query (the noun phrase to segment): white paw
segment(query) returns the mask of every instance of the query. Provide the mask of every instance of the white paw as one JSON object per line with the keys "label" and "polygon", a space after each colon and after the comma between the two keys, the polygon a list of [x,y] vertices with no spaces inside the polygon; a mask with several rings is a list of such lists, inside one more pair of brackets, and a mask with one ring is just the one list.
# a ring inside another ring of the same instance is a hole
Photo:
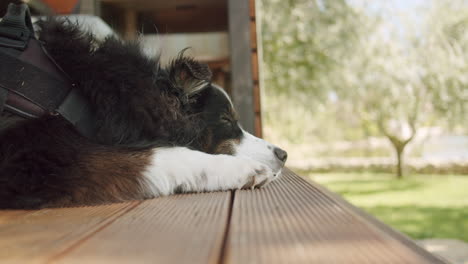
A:
{"label": "white paw", "polygon": [[233,181],[232,189],[246,189],[250,188],[252,189],[261,187],[270,182],[274,179],[276,175],[273,172],[268,166],[249,158],[235,157],[230,165],[230,171],[226,171],[227,173],[222,177],[228,177],[231,179],[225,179],[228,181]]}

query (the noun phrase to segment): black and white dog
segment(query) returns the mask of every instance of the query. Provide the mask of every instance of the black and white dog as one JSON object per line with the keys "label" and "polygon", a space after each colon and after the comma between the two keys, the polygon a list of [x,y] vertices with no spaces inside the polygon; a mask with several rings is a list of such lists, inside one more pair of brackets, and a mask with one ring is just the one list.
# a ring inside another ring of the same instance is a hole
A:
{"label": "black and white dog", "polygon": [[60,117],[52,116],[27,120],[5,113],[0,117],[0,208],[34,208],[85,205],[149,198],[183,192],[199,192],[259,187],[277,178],[280,174],[287,157],[286,152],[273,145],[242,130],[231,101],[223,89],[211,83],[211,73],[207,66],[182,55],[176,58],[166,67],[160,66],[158,59],[145,56],[136,42],[124,42],[114,37],[99,41],[90,34],[80,31],[77,25],[52,20],[41,24],[40,38],[45,44],[48,51],[92,104],[98,123],[95,141],[86,139],[77,133],[74,128]]}

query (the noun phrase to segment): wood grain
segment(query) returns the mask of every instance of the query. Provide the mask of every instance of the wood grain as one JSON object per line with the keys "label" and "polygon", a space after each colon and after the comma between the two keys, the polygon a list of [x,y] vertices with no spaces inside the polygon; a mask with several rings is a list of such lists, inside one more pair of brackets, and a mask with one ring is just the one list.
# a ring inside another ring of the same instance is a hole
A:
{"label": "wood grain", "polygon": [[192,194],[166,197],[146,201],[118,219],[75,249],[62,257],[55,259],[53,263],[194,263],[219,263],[223,239],[225,235],[230,203],[230,192],[218,193]]}
{"label": "wood grain", "polygon": [[237,191],[235,195],[230,228],[228,237],[225,263],[343,263],[347,264],[356,263],[362,264],[367,263],[409,263],[413,264],[424,263],[445,263],[419,248],[407,238],[401,235],[397,235],[389,229],[382,229],[364,214],[358,213],[355,208],[319,187],[311,184],[286,169],[285,175],[279,180],[259,190],[251,191]]}
{"label": "wood grain", "polygon": [[117,204],[89,207],[48,209],[32,211],[0,211],[0,263],[18,263],[22,264],[31,263],[45,263],[56,255],[60,254],[106,225],[130,208],[135,203],[125,203],[121,204]]}

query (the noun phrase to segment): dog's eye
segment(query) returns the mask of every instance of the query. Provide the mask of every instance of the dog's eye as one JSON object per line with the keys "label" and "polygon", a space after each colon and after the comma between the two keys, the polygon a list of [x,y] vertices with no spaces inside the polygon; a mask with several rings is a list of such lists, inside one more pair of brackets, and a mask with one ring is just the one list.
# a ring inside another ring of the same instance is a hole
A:
{"label": "dog's eye", "polygon": [[221,117],[221,122],[228,124],[232,124],[232,122],[230,118],[226,117]]}

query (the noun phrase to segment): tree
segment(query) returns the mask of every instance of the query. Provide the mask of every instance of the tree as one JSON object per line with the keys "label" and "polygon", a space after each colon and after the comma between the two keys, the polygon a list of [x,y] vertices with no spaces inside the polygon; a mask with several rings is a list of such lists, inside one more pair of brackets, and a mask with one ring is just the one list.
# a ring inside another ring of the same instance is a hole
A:
{"label": "tree", "polygon": [[468,79],[465,75],[468,71],[468,10],[466,1],[460,0],[450,1],[435,1],[426,14],[425,27],[419,28],[411,27],[411,21],[404,24],[405,32],[377,17],[367,17],[365,29],[362,33],[354,54],[345,57],[340,67],[336,67],[332,75],[341,77],[333,89],[340,95],[343,103],[351,104],[354,113],[359,116],[364,126],[373,125],[389,140],[395,151],[396,161],[396,173],[398,178],[403,177],[403,164],[405,147],[415,138],[418,128],[431,125],[435,122],[451,121],[455,123],[466,123],[465,113],[467,112],[468,88]]}
{"label": "tree", "polygon": [[357,28],[356,21],[359,17],[353,11],[346,0],[264,0],[260,2],[262,13],[262,21],[263,55],[264,65],[267,69],[264,73],[264,79],[267,87],[271,87],[270,91],[278,93],[297,94],[299,99],[305,94],[312,95],[311,100],[321,100],[327,93],[321,86],[321,74],[327,72],[334,63],[335,58],[340,57],[339,53],[344,53],[352,43],[354,33]]}
{"label": "tree", "polygon": [[434,105],[437,111],[453,124],[461,123],[466,125],[467,120],[465,117],[468,112],[468,79],[467,75],[468,71],[468,3],[464,0],[441,0],[437,1],[433,1],[433,7],[429,10],[425,29],[425,38],[416,42],[418,50],[422,59],[421,62],[425,68],[425,74],[423,80],[430,90],[433,95]]}
{"label": "tree", "polygon": [[[363,130],[371,131],[376,130],[389,140],[395,152],[396,160],[396,174],[400,179],[403,175],[404,155],[406,147],[414,139],[419,127],[431,125],[436,120],[449,119],[459,123],[467,109],[468,59],[468,9],[464,0],[447,0],[433,1],[433,6],[428,11],[422,27],[412,27],[411,23],[397,25],[387,22],[380,14],[354,6],[350,6],[347,0],[327,1],[285,0],[262,1],[263,10],[262,31],[264,54],[264,73],[267,98],[274,93],[296,98],[297,102],[307,105],[315,111],[333,104],[343,111],[337,111],[335,119],[345,122],[356,119],[360,121]],[[354,118],[349,118],[351,112]]]}
{"label": "tree", "polygon": [[[297,115],[316,120],[321,119],[320,112],[327,116],[330,114],[324,112],[324,104],[327,100],[328,94],[327,79],[322,77],[336,64],[335,59],[346,53],[353,44],[354,36],[358,27],[357,22],[361,16],[354,13],[353,9],[346,0],[261,0],[259,8],[261,12],[261,27],[263,58],[263,65],[262,78],[264,82],[262,98],[268,102],[262,104],[264,108],[263,115],[267,136],[271,130],[279,134],[278,138],[286,138],[291,142],[298,142],[306,139],[310,140],[309,135],[327,134],[321,130],[324,124],[309,122],[309,126],[298,125]],[[281,123],[281,126],[274,125]],[[275,129],[270,129],[273,125]]]}
{"label": "tree", "polygon": [[402,32],[397,28],[382,19],[370,17],[364,20],[367,26],[354,50],[354,54],[344,57],[340,66],[334,68],[329,79],[335,81],[333,90],[339,95],[341,104],[349,104],[353,112],[361,119],[364,126],[375,125],[381,134],[387,138],[395,150],[396,161],[396,174],[399,179],[403,176],[404,152],[409,143],[413,140],[419,128],[423,126],[431,126],[435,121],[440,122],[442,117],[446,120],[463,120],[467,109],[468,59],[468,9],[464,1],[456,1],[446,5],[440,5],[440,1],[435,3],[426,17],[426,30],[420,31],[409,24],[404,25],[406,31]]}
{"label": "tree", "polygon": [[389,36],[388,27],[381,22],[379,26],[375,20],[371,23],[376,26],[373,31],[368,31],[366,35],[362,37],[353,54],[344,58],[339,67],[336,67],[334,72],[330,72],[335,80],[333,89],[338,95],[341,104],[348,105],[350,110],[361,119],[363,126],[374,125],[382,135],[386,137],[394,148],[397,160],[396,171],[399,178],[403,177],[403,157],[405,148],[415,136],[419,126],[427,120],[427,114],[431,112],[430,98],[427,88],[421,81],[421,70],[416,59],[405,44],[397,41],[395,37]]}

